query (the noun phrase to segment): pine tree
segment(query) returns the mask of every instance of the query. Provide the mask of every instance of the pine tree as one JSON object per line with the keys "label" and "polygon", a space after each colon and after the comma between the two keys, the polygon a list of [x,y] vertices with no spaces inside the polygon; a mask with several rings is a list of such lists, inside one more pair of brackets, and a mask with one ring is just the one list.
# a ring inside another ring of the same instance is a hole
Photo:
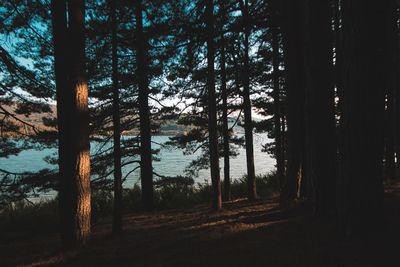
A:
{"label": "pine tree", "polygon": [[342,137],[343,141],[342,160],[342,174],[338,188],[339,206],[339,219],[347,233],[351,233],[357,230],[367,230],[380,220],[382,213],[383,196],[382,173],[383,139],[384,99],[383,76],[384,66],[384,51],[383,46],[385,21],[383,4],[372,1],[343,1],[343,59],[343,67],[344,71],[343,82],[343,102]]}
{"label": "pine tree", "polygon": [[[67,23],[66,1],[52,1],[52,13],[55,54],[55,68],[58,105],[57,109],[59,129],[59,147],[60,191],[59,195],[61,228],[61,235],[64,247],[68,248],[80,246],[86,243],[90,235],[90,218],[91,214],[90,195],[90,150],[88,126],[89,122],[88,105],[88,95],[85,64],[85,39],[84,32],[85,16],[84,1],[78,0],[71,0],[68,4],[68,21]],[[64,37],[74,41],[71,46],[67,47]]]}

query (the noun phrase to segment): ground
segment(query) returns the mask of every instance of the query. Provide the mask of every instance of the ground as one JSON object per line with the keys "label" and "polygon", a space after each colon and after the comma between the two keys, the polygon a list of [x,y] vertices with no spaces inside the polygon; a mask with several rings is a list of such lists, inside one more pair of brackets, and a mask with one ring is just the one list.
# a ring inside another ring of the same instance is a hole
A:
{"label": "ground", "polygon": [[111,218],[106,218],[93,226],[93,237],[88,245],[83,249],[66,253],[60,252],[60,240],[56,234],[33,239],[0,244],[0,266],[47,266],[51,265],[62,266],[308,266],[400,266],[399,248],[400,234],[400,183],[386,184],[385,197],[385,214],[382,227],[370,231],[362,235],[345,236],[338,231],[335,222],[325,221],[313,218],[307,203],[299,202],[287,211],[280,210],[277,200],[273,198],[252,203],[244,199],[225,203],[222,211],[218,213],[212,212],[208,204],[185,210],[174,210],[146,213],[129,214],[124,217],[124,232],[118,236],[111,236]]}

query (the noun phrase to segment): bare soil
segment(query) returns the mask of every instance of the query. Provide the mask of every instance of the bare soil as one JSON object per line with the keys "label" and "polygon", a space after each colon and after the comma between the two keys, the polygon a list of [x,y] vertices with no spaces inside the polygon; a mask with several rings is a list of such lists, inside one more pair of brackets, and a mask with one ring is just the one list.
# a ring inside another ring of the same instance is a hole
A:
{"label": "bare soil", "polygon": [[68,252],[61,252],[59,236],[55,235],[44,236],[36,239],[12,242],[7,244],[0,244],[0,266],[214,266],[366,266],[400,266],[400,183],[386,184],[385,197],[385,216],[382,220],[383,224],[379,229],[373,229],[361,235],[344,236],[338,229],[335,222],[313,218],[308,203],[300,201],[290,208],[285,210],[280,209],[276,199],[261,200],[256,202],[249,202],[243,199],[225,203],[222,211],[217,213],[211,211],[209,205],[201,205],[194,208],[147,213],[128,214],[124,218],[124,232],[118,236],[111,236],[111,218],[107,218],[93,226],[93,237],[87,246],[79,250]]}

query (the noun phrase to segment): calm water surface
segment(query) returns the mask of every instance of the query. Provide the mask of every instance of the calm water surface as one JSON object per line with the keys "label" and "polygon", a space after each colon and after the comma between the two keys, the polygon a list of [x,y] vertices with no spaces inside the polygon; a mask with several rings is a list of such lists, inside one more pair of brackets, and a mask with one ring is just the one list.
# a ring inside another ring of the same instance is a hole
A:
{"label": "calm water surface", "polygon": [[[44,158],[52,155],[57,156],[57,149],[44,149],[40,151],[36,150],[29,150],[23,151],[17,156],[12,156],[8,158],[0,158],[0,166],[5,169],[15,172],[32,171],[36,171],[45,168],[54,168],[54,166],[45,162]],[[156,173],[166,176],[184,175],[184,170],[189,163],[199,155],[184,155],[182,150],[176,149],[171,150],[161,147],[158,157],[162,160],[153,162],[153,167]],[[271,141],[266,134],[254,134],[254,156],[256,174],[266,174],[274,169],[275,161],[266,153],[261,151],[263,144]],[[241,178],[246,172],[246,156],[244,148],[238,148],[239,155],[230,161],[231,178],[236,179]],[[123,186],[129,188],[139,181],[140,170],[139,169],[129,174]],[[195,182],[203,183],[206,182],[211,182],[210,177],[210,171],[208,170],[201,170],[198,177],[195,178]],[[155,143],[163,143],[169,140],[169,136],[155,136],[151,138],[154,142],[151,148],[156,149],[161,146]],[[129,173],[135,166],[131,165],[123,169],[123,175]],[[223,159],[220,160],[221,178],[223,180]],[[99,146],[93,142],[90,149],[93,151]]]}

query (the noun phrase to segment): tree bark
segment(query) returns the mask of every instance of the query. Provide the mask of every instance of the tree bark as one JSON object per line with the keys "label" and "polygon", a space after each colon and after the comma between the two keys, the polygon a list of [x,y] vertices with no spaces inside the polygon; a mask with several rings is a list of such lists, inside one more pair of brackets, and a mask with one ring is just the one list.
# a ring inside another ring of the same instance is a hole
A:
{"label": "tree bark", "polygon": [[254,200],[257,198],[256,185],[255,175],[254,158],[253,135],[252,110],[250,96],[249,68],[249,40],[250,30],[248,14],[248,0],[245,0],[244,6],[242,6],[243,17],[244,23],[244,32],[245,36],[244,45],[244,63],[242,75],[243,77],[243,105],[245,121],[245,126],[244,124],[245,132],[246,157],[247,169],[248,196],[248,200]]}
{"label": "tree bark", "polygon": [[226,80],[226,70],[225,43],[224,34],[221,29],[221,80],[222,102],[223,100],[222,107],[223,112],[222,117],[222,121],[223,125],[222,129],[223,133],[224,169],[224,200],[226,201],[231,200],[230,177],[230,153],[229,138],[230,140],[228,121],[227,93]]}
{"label": "tree bark", "polygon": [[88,91],[85,64],[85,50],[84,21],[85,16],[84,1],[80,0],[70,0],[68,4],[68,13],[69,25],[67,25],[67,1],[51,1],[54,42],[54,48],[57,100],[57,113],[59,137],[59,173],[60,177],[59,194],[59,201],[61,225],[60,229],[63,246],[67,249],[81,246],[86,243],[90,235],[90,218],[91,214],[90,193],[90,145],[89,140]]}
{"label": "tree bark", "polygon": [[69,125],[70,121],[68,115],[72,105],[73,99],[72,90],[70,90],[68,82],[69,62],[69,51],[67,45],[68,35],[66,9],[66,0],[62,1],[51,0],[51,9],[53,32],[54,51],[56,86],[58,142],[59,188],[58,192],[60,216],[60,234],[64,248],[73,247],[74,226],[72,200],[72,182],[73,172],[72,161],[71,134]]}
{"label": "tree bark", "polygon": [[68,13],[70,33],[70,37],[73,41],[71,45],[71,83],[73,94],[73,100],[72,114],[74,119],[71,125],[72,129],[72,146],[74,150],[73,157],[74,170],[73,185],[73,205],[75,241],[78,246],[86,243],[90,234],[91,199],[90,184],[90,153],[89,128],[88,91],[86,69],[85,46],[85,4],[84,0],[70,0],[69,5]]}
{"label": "tree bark", "polygon": [[301,181],[302,168],[304,149],[304,99],[303,46],[303,16],[304,1],[290,0],[286,0],[282,2],[282,14],[283,20],[282,25],[284,56],[285,62],[287,102],[287,167],[285,184],[281,193],[281,204],[285,206],[289,202],[296,198],[298,190],[299,179]]}
{"label": "tree bark", "polygon": [[119,234],[122,230],[122,184],[121,179],[122,175],[121,170],[121,154],[120,141],[121,129],[120,125],[119,98],[119,90],[118,83],[119,85],[118,74],[118,62],[117,47],[118,43],[117,38],[117,32],[116,9],[117,0],[111,0],[110,6],[111,16],[111,26],[112,30],[111,34],[112,42],[112,76],[113,98],[113,146],[114,152],[113,156],[114,160],[114,202],[113,219],[112,230],[114,234]]}
{"label": "tree bark", "polygon": [[280,78],[279,71],[280,59],[279,46],[278,25],[277,20],[277,16],[274,12],[272,20],[273,25],[272,28],[272,51],[273,55],[272,59],[273,63],[273,88],[274,122],[275,148],[275,155],[276,159],[277,173],[279,185],[281,191],[284,181],[283,182],[284,175],[284,170],[283,153],[281,127],[281,112],[280,89],[280,84],[279,80]]}
{"label": "tree bark", "polygon": [[338,188],[339,192],[338,196],[340,205],[339,213],[341,225],[348,234],[358,230],[368,230],[381,219],[383,199],[382,170],[384,108],[384,51],[383,46],[385,19],[383,5],[374,1],[354,0],[343,2],[343,71],[344,75],[343,80],[343,149],[342,153],[343,167],[342,174]]}
{"label": "tree bark", "polygon": [[153,210],[153,174],[152,165],[151,142],[150,114],[148,102],[149,91],[148,84],[146,56],[146,39],[143,30],[142,4],[141,0],[136,0],[136,45],[137,49],[136,53],[137,67],[137,77],[139,89],[139,100],[140,132],[140,140],[141,144],[140,148],[141,162],[141,175],[142,197],[143,206],[146,211],[150,211]]}
{"label": "tree bark", "polygon": [[218,145],[216,102],[215,87],[214,64],[215,51],[214,46],[214,21],[213,14],[214,6],[212,0],[206,0],[206,7],[205,16],[206,20],[207,42],[207,75],[208,107],[209,139],[210,167],[213,191],[213,199],[212,203],[213,209],[217,211],[222,208],[220,179],[219,168]]}
{"label": "tree bark", "polygon": [[318,216],[326,216],[335,214],[336,200],[335,201],[336,189],[336,152],[335,129],[334,100],[334,94],[332,50],[331,9],[330,3],[325,1],[311,0],[306,0],[305,5],[305,61],[306,83],[305,105],[306,131],[307,162],[306,174],[309,180],[311,187],[314,206],[314,213]]}
{"label": "tree bark", "polygon": [[397,146],[396,143],[396,134],[395,129],[397,120],[395,120],[396,108],[396,96],[398,88],[398,77],[400,74],[397,66],[398,50],[397,43],[398,45],[397,34],[397,14],[396,10],[397,8],[395,0],[390,0],[385,2],[385,16],[386,20],[385,35],[385,64],[387,77],[385,78],[386,92],[386,113],[385,136],[385,177],[391,179],[395,178],[395,151]]}

